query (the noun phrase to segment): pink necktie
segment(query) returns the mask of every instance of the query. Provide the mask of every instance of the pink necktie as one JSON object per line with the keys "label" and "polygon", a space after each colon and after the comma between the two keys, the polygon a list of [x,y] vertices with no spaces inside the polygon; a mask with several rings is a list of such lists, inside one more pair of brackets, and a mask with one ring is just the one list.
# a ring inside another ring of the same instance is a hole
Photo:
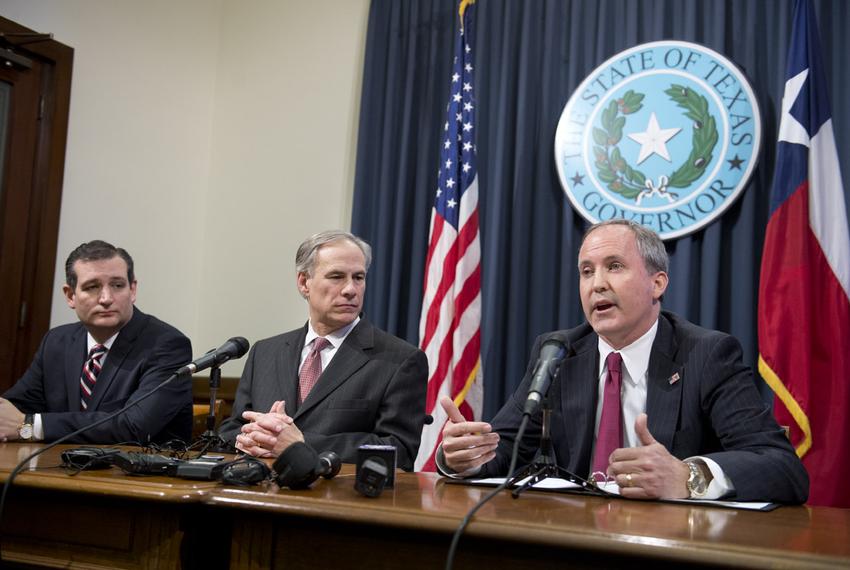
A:
{"label": "pink necktie", "polygon": [[105,346],[101,344],[96,344],[91,349],[87,360],[84,365],[80,379],[81,398],[80,403],[81,407],[81,411],[86,411],[91,400],[96,383],[98,375],[101,369],[101,361],[107,350]]}
{"label": "pink necktie", "polygon": [[302,365],[299,374],[299,402],[303,402],[317,382],[322,372],[321,351],[331,344],[328,340],[322,337],[317,337],[313,342],[313,347]]}
{"label": "pink necktie", "polygon": [[609,463],[609,456],[614,450],[622,447],[621,373],[622,356],[616,352],[611,352],[606,359],[607,369],[604,391],[603,405],[595,449],[592,473],[600,472],[606,473]]}

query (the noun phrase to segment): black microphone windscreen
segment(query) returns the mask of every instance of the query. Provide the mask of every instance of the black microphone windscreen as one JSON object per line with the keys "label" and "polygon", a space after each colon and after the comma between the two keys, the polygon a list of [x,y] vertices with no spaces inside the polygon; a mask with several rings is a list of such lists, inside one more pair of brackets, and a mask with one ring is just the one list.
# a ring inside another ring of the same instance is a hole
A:
{"label": "black microphone windscreen", "polygon": [[569,345],[565,338],[561,336],[551,336],[544,341],[540,350],[540,360],[549,360],[553,358],[563,358]]}
{"label": "black microphone windscreen", "polygon": [[539,350],[539,355],[532,374],[527,399],[523,411],[524,415],[533,415],[537,410],[542,399],[546,397],[550,385],[562,361],[566,356],[569,343],[566,335],[556,332],[547,336]]}
{"label": "black microphone windscreen", "polygon": [[315,451],[308,444],[301,442],[297,442],[290,445],[274,462],[273,469],[277,473],[275,480],[280,487],[289,487],[293,489],[305,489],[319,476],[316,472],[319,459]]}
{"label": "black microphone windscreen", "polygon": [[228,339],[236,345],[236,350],[234,354],[234,358],[240,358],[246,354],[250,346],[249,342],[246,338],[242,337],[235,337]]}

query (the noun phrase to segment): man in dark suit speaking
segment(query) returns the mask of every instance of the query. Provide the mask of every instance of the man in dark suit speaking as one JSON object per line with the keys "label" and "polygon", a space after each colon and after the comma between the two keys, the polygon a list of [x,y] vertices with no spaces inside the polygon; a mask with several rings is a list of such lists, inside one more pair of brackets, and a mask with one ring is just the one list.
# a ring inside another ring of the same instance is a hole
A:
{"label": "man in dark suit speaking", "polygon": [[[76,312],[79,322],[54,328],[46,334],[28,370],[0,399],[0,437],[4,440],[37,440],[52,441],[93,423],[139,399],[192,358],[190,341],[175,328],[135,308],[137,286],[132,259],[126,251],[103,241],[95,240],[81,245],[69,254],[65,265],[66,281],[63,290],[68,305]],[[70,441],[91,443],[152,442],[191,438],[192,404],[191,382],[170,382],[155,394],[108,421],[81,434]]]}
{"label": "man in dark suit speaking", "polygon": [[232,415],[220,428],[220,436],[248,454],[264,457],[277,456],[293,442],[303,441],[318,451],[335,451],[344,462],[355,463],[358,446],[365,444],[396,445],[398,466],[411,471],[417,453],[423,425],[428,366],[424,353],[413,346],[377,328],[360,316],[371,257],[371,247],[358,237],[343,231],[327,231],[312,236],[301,244],[296,255],[296,281],[298,289],[307,302],[309,319],[303,327],[256,343],[251,349],[238,387]]}
{"label": "man in dark suit speaking", "polygon": [[[624,496],[635,498],[726,498],[743,501],[805,502],[808,494],[808,477],[800,461],[758,393],[750,369],[743,364],[740,344],[731,336],[696,326],[659,307],[667,285],[667,253],[656,233],[632,222],[614,220],[593,225],[586,234],[579,253],[580,296],[587,323],[574,329],[541,335],[533,348],[529,370],[517,391],[491,422],[466,422],[449,400],[441,401],[449,416],[437,461],[444,473],[459,476],[505,476],[528,394],[532,370],[545,342],[555,336],[566,340],[567,350],[558,375],[550,387],[552,447],[558,465],[584,478],[598,471],[616,480]],[[529,420],[529,428],[520,445],[519,465],[531,463],[540,441],[541,415],[539,411]]]}

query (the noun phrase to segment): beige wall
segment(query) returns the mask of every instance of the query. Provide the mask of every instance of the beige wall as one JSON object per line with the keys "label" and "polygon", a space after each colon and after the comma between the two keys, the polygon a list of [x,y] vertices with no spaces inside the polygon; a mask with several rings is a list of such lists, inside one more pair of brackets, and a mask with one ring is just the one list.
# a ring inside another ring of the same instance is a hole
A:
{"label": "beige wall", "polygon": [[[80,242],[99,237],[127,248],[136,261],[139,284],[138,306],[174,324],[192,338],[196,355],[218,345],[231,336],[242,335],[253,341],[296,327],[306,320],[306,309],[294,286],[293,256],[298,242],[308,234],[327,228],[349,228],[360,89],[369,0],[306,2],[299,0],[0,0],[0,15],[41,32],[52,32],[57,40],[75,48],[70,124],[51,325],[69,322],[75,317],[60,295],[63,257]],[[240,374],[243,362],[228,364],[223,373]]]}

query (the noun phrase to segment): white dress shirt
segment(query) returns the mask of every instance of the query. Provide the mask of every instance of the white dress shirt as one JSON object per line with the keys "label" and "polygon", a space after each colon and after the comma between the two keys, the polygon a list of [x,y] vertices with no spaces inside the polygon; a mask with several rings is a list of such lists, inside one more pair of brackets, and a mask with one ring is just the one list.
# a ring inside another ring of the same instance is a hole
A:
{"label": "white dress shirt", "polygon": [[[330,342],[330,345],[324,348],[320,354],[322,369],[324,371],[339,349],[347,337],[360,321],[359,315],[353,322],[332,332],[324,337]],[[300,371],[302,365],[312,349],[312,344],[314,340],[320,336],[313,328],[311,323],[308,320],[308,330],[305,338],[305,342],[301,354],[298,370]]]}

